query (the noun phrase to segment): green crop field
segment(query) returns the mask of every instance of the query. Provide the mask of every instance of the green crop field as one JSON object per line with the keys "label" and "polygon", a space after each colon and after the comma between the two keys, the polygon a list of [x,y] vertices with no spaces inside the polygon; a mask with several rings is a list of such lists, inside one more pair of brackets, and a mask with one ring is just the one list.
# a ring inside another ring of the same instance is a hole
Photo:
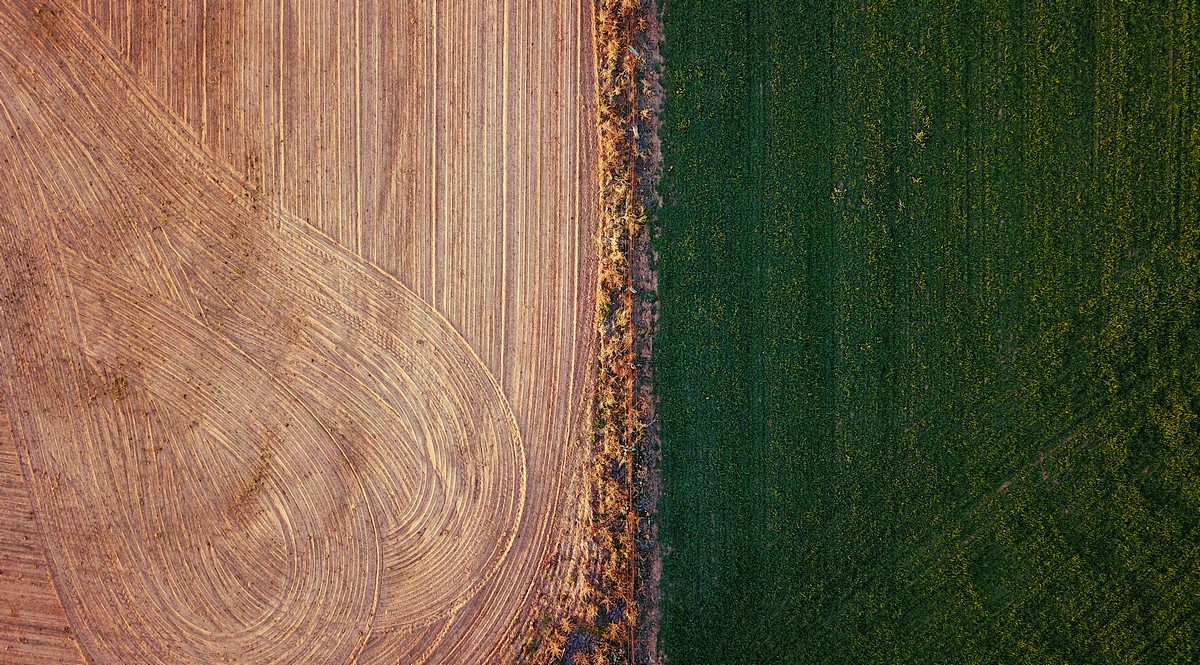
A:
{"label": "green crop field", "polygon": [[665,555],[663,649],[674,663],[1200,663],[1200,85],[1200,8],[1193,2],[1007,1],[814,2],[670,0],[665,7],[664,205],[658,212],[661,319],[655,358],[664,447],[661,525]]}

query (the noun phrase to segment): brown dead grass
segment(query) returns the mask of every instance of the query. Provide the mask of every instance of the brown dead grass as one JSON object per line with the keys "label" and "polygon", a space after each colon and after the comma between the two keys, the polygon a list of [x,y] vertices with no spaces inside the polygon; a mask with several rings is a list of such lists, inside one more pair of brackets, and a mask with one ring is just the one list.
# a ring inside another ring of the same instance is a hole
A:
{"label": "brown dead grass", "polygon": [[637,645],[645,594],[644,555],[639,552],[639,533],[647,533],[639,500],[644,492],[647,425],[653,405],[647,385],[651,319],[642,290],[654,285],[646,270],[649,242],[646,201],[652,196],[657,159],[656,126],[657,101],[650,97],[656,83],[656,62],[648,60],[645,46],[655,18],[653,2],[637,0],[596,0],[595,9],[598,163],[600,212],[595,324],[599,335],[595,399],[592,406],[594,437],[589,474],[591,531],[595,546],[589,580],[590,606],[587,615],[546,635],[554,656],[566,650],[566,662],[582,665],[632,662],[646,659]]}

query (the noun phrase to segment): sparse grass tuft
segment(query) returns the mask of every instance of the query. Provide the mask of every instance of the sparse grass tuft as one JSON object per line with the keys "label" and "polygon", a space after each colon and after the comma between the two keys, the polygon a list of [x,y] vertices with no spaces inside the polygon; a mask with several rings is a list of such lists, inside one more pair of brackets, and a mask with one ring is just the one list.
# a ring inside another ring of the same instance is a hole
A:
{"label": "sparse grass tuft", "polygon": [[119,402],[124,398],[128,385],[128,383],[125,377],[121,375],[115,375],[110,382],[110,387],[111,393],[114,403]]}

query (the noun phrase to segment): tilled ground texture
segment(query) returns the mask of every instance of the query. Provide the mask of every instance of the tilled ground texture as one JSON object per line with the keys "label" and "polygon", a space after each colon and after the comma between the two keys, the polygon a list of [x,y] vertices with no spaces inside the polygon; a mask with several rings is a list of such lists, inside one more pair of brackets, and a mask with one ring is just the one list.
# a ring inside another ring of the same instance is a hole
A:
{"label": "tilled ground texture", "polygon": [[323,2],[44,3],[0,1],[0,155],[8,175],[0,186],[0,650],[2,662],[494,662],[511,658],[538,611],[566,598],[582,484],[580,435],[589,393],[594,301],[594,92],[589,3]]}

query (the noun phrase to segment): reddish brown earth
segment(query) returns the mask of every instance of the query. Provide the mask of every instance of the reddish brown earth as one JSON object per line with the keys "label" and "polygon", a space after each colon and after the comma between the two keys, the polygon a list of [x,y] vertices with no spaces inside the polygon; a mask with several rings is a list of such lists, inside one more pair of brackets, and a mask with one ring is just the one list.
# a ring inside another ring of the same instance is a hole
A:
{"label": "reddish brown earth", "polygon": [[0,0],[0,155],[7,173],[0,192],[0,662],[494,662],[512,659],[540,609],[565,595],[577,529],[586,404],[592,384],[595,196],[593,76],[590,3],[338,2],[39,3]]}

